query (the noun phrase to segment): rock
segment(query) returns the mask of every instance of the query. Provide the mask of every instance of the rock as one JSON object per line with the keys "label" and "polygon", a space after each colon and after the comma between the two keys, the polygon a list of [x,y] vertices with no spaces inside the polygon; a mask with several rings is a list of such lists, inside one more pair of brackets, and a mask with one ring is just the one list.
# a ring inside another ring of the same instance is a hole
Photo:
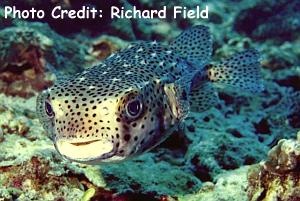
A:
{"label": "rock", "polygon": [[266,145],[260,143],[254,131],[254,126],[250,123],[245,121],[240,115],[236,116],[233,114],[225,118],[221,112],[215,109],[212,109],[207,112],[200,114],[193,112],[187,120],[187,125],[193,125],[196,130],[192,132],[187,128],[185,132],[190,142],[188,149],[185,155],[186,160],[198,178],[203,181],[213,181],[216,176],[226,170],[230,170],[238,168],[244,165],[249,165],[258,162],[264,158],[268,149]]}
{"label": "rock", "polygon": [[[86,30],[90,32],[94,35],[97,33],[102,32],[111,23],[110,14],[110,8],[112,5],[121,7],[122,5],[121,1],[117,0],[112,0],[108,2],[104,3],[94,0],[87,2],[82,2],[69,0],[49,1],[36,0],[34,1],[30,0],[26,0],[21,2],[16,0],[4,0],[0,2],[0,7],[7,6],[16,6],[17,9],[25,10],[29,10],[33,7],[37,9],[41,9],[45,11],[45,18],[39,21],[45,22],[51,26],[51,28],[60,34],[68,34],[81,31]],[[82,8],[82,6],[87,6],[90,8],[94,8],[98,10],[101,9],[103,10],[103,17],[101,18],[96,17],[95,19],[90,18],[80,19],[71,19],[67,17],[63,19],[59,19],[59,20],[52,18],[51,13],[52,9],[56,6],[60,6],[64,9],[71,9],[78,10]]]}
{"label": "rock", "polygon": [[8,95],[15,95],[23,97],[31,97],[38,91],[40,91],[52,85],[54,78],[52,74],[56,72],[49,72],[48,66],[53,66],[58,69],[64,69],[65,72],[79,72],[86,64],[87,47],[84,46],[55,34],[46,24],[35,23],[25,26],[9,27],[0,31],[0,39],[1,43],[0,52],[0,88],[2,92]]}
{"label": "rock", "polygon": [[259,200],[266,201],[274,201],[279,199],[283,201],[300,200],[300,172],[299,168],[300,160],[300,132],[298,132],[298,140],[286,140],[284,139],[279,141],[278,144],[269,151],[267,160],[253,167],[249,170],[248,177],[249,182],[248,193],[250,200],[253,201]]}
{"label": "rock", "polygon": [[244,33],[254,38],[259,39],[276,38],[280,40],[283,40],[299,36],[300,24],[300,15],[299,13],[300,9],[300,5],[299,1],[295,0],[286,1],[284,0],[275,1],[271,0],[259,2],[252,8],[241,11],[237,18],[235,22],[235,29],[240,32]]}
{"label": "rock", "polygon": [[53,45],[53,41],[44,35],[37,32],[32,29],[26,27],[22,28],[17,28],[7,28],[0,31],[0,39],[1,43],[0,54],[0,79],[1,81],[0,86],[1,92],[11,95],[18,95],[24,97],[32,96],[35,91],[39,91],[51,85],[52,81],[50,77],[45,75],[45,60],[43,57],[44,52],[49,51]]}
{"label": "rock", "polygon": [[123,163],[117,164],[110,164],[104,165],[100,167],[102,171],[103,175],[105,179],[108,183],[108,187],[112,189],[117,189],[117,191],[123,193],[128,191],[131,192],[142,193],[146,194],[151,192],[157,195],[166,195],[175,196],[179,194],[190,192],[194,192],[202,183],[188,171],[181,167],[166,161],[158,161],[154,153],[148,153],[141,156],[134,160],[130,160]]}
{"label": "rock", "polygon": [[248,186],[247,176],[248,166],[246,166],[233,171],[229,171],[225,173],[219,175],[216,180],[215,184],[210,182],[205,182],[202,187],[197,193],[193,194],[183,195],[179,196],[179,201],[217,201],[221,200],[228,201],[248,201],[247,194],[247,184]]}
{"label": "rock", "polygon": [[[49,200],[55,200],[61,197],[72,200],[77,199],[83,195],[83,191],[79,187],[80,181],[72,177],[60,176],[56,176],[51,174],[51,168],[48,161],[44,159],[34,157],[28,161],[21,166],[10,166],[5,168],[1,167],[0,168],[1,177],[0,182],[0,198],[12,199],[12,195],[6,194],[8,193],[13,194],[14,197],[18,197],[19,200],[38,200],[42,199]],[[69,189],[66,192],[66,188]]]}
{"label": "rock", "polygon": [[178,35],[179,31],[176,26],[173,25],[168,23],[167,22],[160,19],[154,18],[156,19],[143,19],[135,20],[133,24],[133,29],[136,36],[138,38],[145,40],[157,40],[159,41],[163,39],[169,41]]}
{"label": "rock", "polygon": [[3,130],[0,126],[0,144],[4,139],[4,135]]}
{"label": "rock", "polygon": [[98,60],[102,60],[104,59],[113,53],[119,50],[124,48],[129,45],[129,42],[123,40],[119,38],[107,35],[101,35],[100,37],[93,39],[91,47],[89,51],[91,52],[89,53]]}

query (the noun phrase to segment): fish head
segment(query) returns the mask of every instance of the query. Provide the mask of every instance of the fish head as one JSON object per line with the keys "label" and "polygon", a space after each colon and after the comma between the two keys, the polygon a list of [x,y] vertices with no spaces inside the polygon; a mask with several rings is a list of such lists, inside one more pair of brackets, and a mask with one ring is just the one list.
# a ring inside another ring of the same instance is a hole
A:
{"label": "fish head", "polygon": [[92,86],[90,80],[85,83],[78,80],[83,77],[80,75],[62,83],[57,84],[40,94],[37,101],[37,110],[39,118],[48,133],[50,138],[54,141],[55,147],[62,156],[73,161],[91,164],[124,160],[132,156],[140,154],[155,146],[165,138],[165,132],[176,123],[176,119],[172,115],[171,108],[165,98],[164,90],[158,80],[148,81],[142,81],[134,80],[118,85],[108,85],[109,80],[98,80],[96,85]]}

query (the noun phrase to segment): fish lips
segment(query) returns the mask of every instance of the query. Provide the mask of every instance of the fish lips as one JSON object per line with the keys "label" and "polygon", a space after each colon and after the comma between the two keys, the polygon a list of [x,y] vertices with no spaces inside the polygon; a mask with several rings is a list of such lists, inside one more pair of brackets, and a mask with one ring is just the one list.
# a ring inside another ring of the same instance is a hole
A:
{"label": "fish lips", "polygon": [[63,139],[55,138],[54,143],[56,149],[61,156],[71,161],[88,164],[94,164],[103,162],[110,161],[111,158],[114,158],[114,160],[118,160],[119,156],[116,156],[117,150],[117,149],[112,142],[108,141],[100,140],[94,140],[82,142],[73,142],[69,140]]}

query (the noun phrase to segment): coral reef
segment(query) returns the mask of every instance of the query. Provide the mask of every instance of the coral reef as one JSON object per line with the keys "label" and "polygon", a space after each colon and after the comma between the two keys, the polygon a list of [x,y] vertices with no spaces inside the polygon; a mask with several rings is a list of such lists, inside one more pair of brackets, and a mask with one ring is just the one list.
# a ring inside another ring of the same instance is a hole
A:
{"label": "coral reef", "polygon": [[252,8],[247,9],[242,11],[238,16],[235,23],[235,28],[239,31],[245,33],[250,36],[259,39],[263,39],[275,37],[281,37],[280,41],[288,38],[295,37],[300,29],[300,15],[299,13],[300,9],[300,5],[299,1],[295,0],[291,0],[287,1],[283,0],[278,1],[268,0],[259,3]]}
{"label": "coral reef", "polygon": [[249,171],[248,176],[249,184],[248,191],[249,197],[251,201],[261,200],[263,201],[272,200],[295,201],[300,199],[300,174],[299,170],[300,158],[300,133],[299,131],[297,140],[286,140],[284,139],[279,141],[277,145],[270,150],[266,161],[260,164],[253,166]]}
{"label": "coral reef", "polygon": [[[17,0],[4,0],[0,2],[0,7],[7,6],[16,6],[16,8],[29,9],[33,7],[37,9],[41,9],[45,11],[46,15],[42,22],[45,22],[50,25],[52,29],[59,33],[63,34],[67,34],[76,32],[80,32],[82,30],[87,30],[91,32],[98,32],[105,29],[109,25],[111,21],[109,13],[111,5],[119,6],[124,5],[118,0],[112,0],[104,3],[96,0],[91,0],[88,2],[82,2],[70,0],[47,1],[37,0],[32,1],[32,0],[19,1]],[[51,16],[51,10],[56,6],[60,6],[65,9],[79,9],[83,6],[93,7],[97,9],[103,9],[103,16],[104,16],[101,20],[95,19],[72,19],[66,18],[59,20],[53,19]]]}
{"label": "coral reef", "polygon": [[[88,55],[88,46],[62,36],[53,31],[47,24],[41,23],[37,23],[21,22],[17,21],[1,30],[1,41],[3,45],[1,47],[1,70],[2,70],[15,63],[21,66],[24,61],[38,62],[31,58],[26,58],[26,52],[32,49],[38,52],[35,59],[41,59],[58,69],[60,69],[69,73],[76,73],[83,69],[88,63],[88,61],[94,59]],[[15,54],[15,58],[11,56]]]}
{"label": "coral reef", "polygon": [[189,164],[197,177],[204,181],[212,181],[214,177],[226,170],[235,169],[244,165],[250,165],[263,159],[268,149],[267,146],[259,141],[252,124],[245,119],[234,115],[225,117],[223,113],[217,110],[212,110],[205,113],[199,114],[195,113],[191,115],[187,121],[187,129],[186,134],[189,140],[192,142],[189,146],[185,156],[186,160]]}
{"label": "coral reef", "polygon": [[89,51],[91,55],[97,59],[96,62],[99,60],[103,60],[114,52],[116,52],[116,51],[126,47],[129,43],[119,38],[107,35],[103,35],[99,37],[92,40],[91,45],[90,51]]}
{"label": "coral reef", "polygon": [[15,22],[0,30],[0,40],[1,44],[0,51],[0,91],[8,95],[15,95],[23,97],[30,97],[34,95],[38,92],[52,85],[56,77],[64,74],[69,75],[81,71],[85,68],[105,58],[113,52],[123,47],[126,43],[120,39],[116,40],[110,36],[106,36],[87,42],[78,42],[61,36],[56,33],[46,24],[40,23]]}
{"label": "coral reef", "polygon": [[124,192],[131,191],[137,193],[151,193],[154,195],[166,195],[175,196],[183,193],[190,192],[194,192],[200,186],[201,182],[197,178],[193,176],[189,170],[184,170],[184,166],[177,166],[167,161],[159,160],[157,155],[156,157],[154,153],[149,153],[135,159],[119,164],[114,164],[104,165],[100,167],[102,173],[110,188],[115,189],[119,192]]}
{"label": "coral reef", "polygon": [[235,170],[220,174],[216,178],[216,183],[209,182],[205,182],[197,193],[179,196],[178,200],[198,201],[206,200],[210,201],[221,200],[228,200],[237,201],[244,200],[259,201],[257,200],[266,201],[276,200],[291,201],[299,200],[300,196],[299,169],[300,152],[299,148],[300,138],[300,132],[298,132],[298,139],[280,140],[277,145],[272,148],[269,152],[266,160],[257,164],[240,168]]}
{"label": "coral reef", "polygon": [[[10,166],[0,169],[1,175],[1,186],[5,186],[5,189],[0,189],[0,193],[5,199],[17,198],[20,200],[38,200],[42,198],[46,200],[53,200],[61,198],[67,199],[69,200],[74,199],[76,200],[83,195],[83,190],[80,186],[80,180],[74,176],[69,175],[65,176],[56,176],[49,173],[50,168],[48,160],[42,160],[38,158],[34,157],[19,166]],[[67,188],[68,192],[64,192]],[[52,190],[57,189],[56,192]],[[45,195],[44,192],[48,192]],[[43,184],[47,183],[47,185]]]}
{"label": "coral reef", "polygon": [[179,196],[178,199],[180,201],[217,201],[221,200],[240,201],[244,201],[248,200],[247,192],[248,182],[247,177],[247,173],[249,168],[250,167],[246,166],[226,173],[219,174],[217,178],[215,183],[209,182],[205,182],[199,191],[194,194],[190,194]]}
{"label": "coral reef", "polygon": [[[90,1],[89,5],[104,9],[112,5],[136,6],[143,9],[160,8],[166,4],[169,12],[174,5],[182,5],[188,8],[206,4],[210,7],[210,20],[176,19],[123,20],[83,21],[70,21],[70,19],[56,21],[46,18],[41,23],[10,18],[4,20],[2,7],[0,10],[0,194],[0,199],[9,200],[88,200],[127,201],[136,200],[179,201],[226,200],[240,201],[253,200],[273,200],[277,197],[283,200],[299,200],[299,133],[298,140],[281,140],[294,138],[300,127],[300,69],[299,28],[297,20],[299,16],[299,2],[292,0],[269,1],[229,0],[212,2],[202,1],[151,1],[147,0],[131,1],[113,1],[108,4],[98,1]],[[99,62],[133,41],[144,39],[168,42],[182,30],[196,24],[204,24],[209,26],[214,38],[214,61],[231,55],[248,48],[256,48],[262,53],[262,73],[264,80],[265,89],[261,94],[253,95],[231,89],[219,91],[220,105],[203,113],[191,113],[185,121],[185,125],[180,132],[175,132],[167,140],[150,152],[139,157],[119,164],[103,164],[95,166],[72,163],[61,158],[55,150],[52,143],[38,121],[35,111],[35,101],[37,92],[53,84],[55,78],[71,75]],[[61,5],[65,8],[80,8],[84,3],[71,0],[51,1],[29,0],[23,1],[5,0],[0,2],[0,6],[11,4],[24,8],[34,7],[51,9],[54,5]]]}
{"label": "coral reef", "polygon": [[52,40],[30,28],[26,27],[10,27],[5,29],[1,30],[0,35],[1,46],[0,53],[0,73],[1,71],[0,80],[0,90],[6,94],[11,95],[19,95],[23,97],[33,96],[35,91],[40,91],[52,85],[51,77],[45,74],[45,68],[46,62],[43,56],[44,52],[49,51],[53,44]]}

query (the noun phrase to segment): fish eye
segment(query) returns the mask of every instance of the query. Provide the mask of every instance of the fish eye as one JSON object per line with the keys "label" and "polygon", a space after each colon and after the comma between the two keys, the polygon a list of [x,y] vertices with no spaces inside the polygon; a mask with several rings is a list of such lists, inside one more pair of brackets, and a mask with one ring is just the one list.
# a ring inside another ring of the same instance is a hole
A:
{"label": "fish eye", "polygon": [[49,101],[47,99],[45,102],[44,108],[45,106],[45,111],[49,118],[52,118],[54,116],[54,112],[52,107]]}
{"label": "fish eye", "polygon": [[139,116],[141,114],[143,105],[142,106],[142,102],[138,99],[135,99],[127,103],[126,107],[126,111],[127,115],[131,118],[135,118]]}

